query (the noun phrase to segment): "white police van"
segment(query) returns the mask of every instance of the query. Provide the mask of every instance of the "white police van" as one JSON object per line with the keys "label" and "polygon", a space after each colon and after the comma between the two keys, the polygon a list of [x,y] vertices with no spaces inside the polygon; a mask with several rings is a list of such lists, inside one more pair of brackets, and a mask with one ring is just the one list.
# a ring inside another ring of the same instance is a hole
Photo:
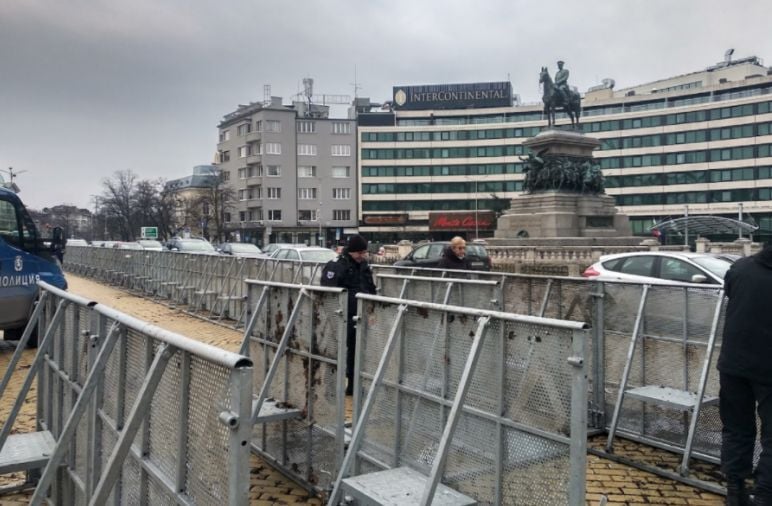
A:
{"label": "white police van", "polygon": [[[61,229],[57,227],[53,232],[53,237],[49,244],[44,242],[26,209],[16,193],[3,186],[0,179],[0,329],[5,340],[18,340],[21,336],[34,307],[38,294],[37,280],[42,280],[59,288],[66,289],[67,285],[61,266],[61,256],[64,250],[65,240]],[[37,334],[33,331],[28,344],[34,347],[37,343]]]}

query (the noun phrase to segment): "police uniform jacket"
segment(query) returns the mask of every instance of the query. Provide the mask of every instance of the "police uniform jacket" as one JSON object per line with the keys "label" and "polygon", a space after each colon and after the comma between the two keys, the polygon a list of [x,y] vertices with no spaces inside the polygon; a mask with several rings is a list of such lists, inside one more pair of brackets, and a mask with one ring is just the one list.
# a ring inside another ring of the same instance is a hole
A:
{"label": "police uniform jacket", "polygon": [[364,261],[357,263],[352,258],[345,249],[342,254],[335,259],[328,262],[323,269],[321,279],[321,286],[328,286],[346,288],[348,292],[348,306],[349,320],[356,314],[357,305],[356,294],[362,292],[372,294],[376,294],[376,288],[373,279],[372,271],[368,263]]}

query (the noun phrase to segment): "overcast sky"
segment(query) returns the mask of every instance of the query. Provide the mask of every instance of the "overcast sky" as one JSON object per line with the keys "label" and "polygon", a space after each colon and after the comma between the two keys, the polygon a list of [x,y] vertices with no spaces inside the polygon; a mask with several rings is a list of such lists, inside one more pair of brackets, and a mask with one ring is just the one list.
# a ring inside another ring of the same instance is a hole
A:
{"label": "overcast sky", "polygon": [[772,37],[769,23],[772,6],[771,0],[631,0],[617,1],[535,0],[333,0],[301,1],[223,0],[0,0],[0,169],[15,168],[23,200],[34,209],[66,202],[94,209],[91,195],[102,193],[102,181],[116,171],[130,169],[143,178],[176,178],[190,174],[192,166],[211,162],[216,150],[218,121],[240,103],[263,100],[263,85],[271,84],[273,95],[288,99],[298,91],[302,77],[314,77],[316,93],[354,95],[355,68],[359,94],[380,101],[390,99],[393,85],[454,83],[511,80],[514,90],[525,102],[539,101],[538,70],[548,65],[554,75],[556,59],[563,59],[571,72],[570,83],[583,91],[607,76],[616,79],[617,89],[701,69],[720,61],[726,48],[735,48],[735,58],[756,55],[772,64]]}

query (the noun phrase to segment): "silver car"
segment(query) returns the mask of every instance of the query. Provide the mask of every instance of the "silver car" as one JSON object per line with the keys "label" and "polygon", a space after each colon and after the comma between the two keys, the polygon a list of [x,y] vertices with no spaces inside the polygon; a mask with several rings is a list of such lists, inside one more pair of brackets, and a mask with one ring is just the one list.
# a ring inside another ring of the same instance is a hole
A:
{"label": "silver car", "polygon": [[600,281],[615,280],[662,284],[695,283],[714,285],[723,285],[724,276],[731,266],[731,262],[715,255],[700,253],[676,252],[634,252],[601,256],[599,260],[584,271],[582,276]]}

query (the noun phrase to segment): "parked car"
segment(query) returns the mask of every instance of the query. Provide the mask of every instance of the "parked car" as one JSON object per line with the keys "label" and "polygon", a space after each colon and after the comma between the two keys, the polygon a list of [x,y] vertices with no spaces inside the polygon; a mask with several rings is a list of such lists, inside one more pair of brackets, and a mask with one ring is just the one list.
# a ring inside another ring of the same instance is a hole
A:
{"label": "parked car", "polygon": [[267,255],[262,252],[255,244],[249,243],[230,242],[228,243],[224,243],[219,246],[218,251],[223,254],[239,257],[254,258],[267,258]]}
{"label": "parked car", "polygon": [[67,239],[66,244],[66,246],[88,246],[89,244],[85,239],[71,238],[72,239]]}
{"label": "parked car", "polygon": [[724,276],[733,262],[715,255],[699,253],[675,252],[632,252],[610,255],[605,255],[583,272],[582,276],[598,280],[619,280],[661,284],[696,283],[714,285],[723,285]]}
{"label": "parked car", "polygon": [[166,245],[168,250],[178,252],[200,254],[216,254],[216,250],[208,241],[201,239],[196,239],[192,238],[186,239],[175,237],[168,241]]}
{"label": "parked car", "polygon": [[280,248],[302,247],[306,246],[305,244],[285,243],[273,243],[266,245],[263,249],[263,253],[271,257],[275,251]]}
{"label": "parked car", "polygon": [[152,251],[163,251],[163,246],[160,241],[154,240],[138,240],[137,242],[141,247],[142,249]]}
{"label": "parked car", "polygon": [[337,257],[337,253],[328,248],[304,246],[290,245],[291,246],[281,247],[275,250],[270,258],[279,259],[298,260],[310,263],[324,263]]}
{"label": "parked car", "polygon": [[114,243],[113,248],[119,249],[136,250],[143,250],[142,246],[136,242],[124,242],[120,241]]}
{"label": "parked car", "polygon": [[[392,264],[395,266],[404,266],[424,268],[438,268],[440,260],[445,249],[449,247],[450,243],[445,241],[426,243],[418,246],[402,259]],[[492,267],[492,263],[490,258],[484,245],[477,243],[467,242],[466,247],[466,255],[469,259],[473,270],[490,271]]]}

